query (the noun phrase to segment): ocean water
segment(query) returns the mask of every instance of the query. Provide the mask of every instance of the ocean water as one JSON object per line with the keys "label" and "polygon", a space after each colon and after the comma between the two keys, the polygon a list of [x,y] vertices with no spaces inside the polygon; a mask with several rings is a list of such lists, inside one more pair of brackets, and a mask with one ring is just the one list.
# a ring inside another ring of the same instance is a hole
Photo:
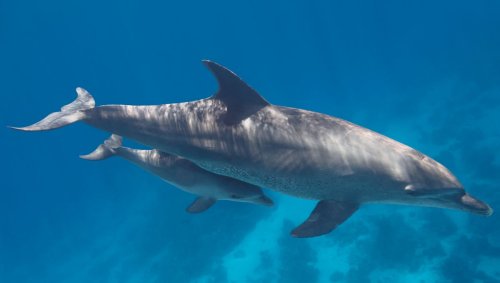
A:
{"label": "ocean water", "polygon": [[90,152],[109,135],[81,123],[49,132],[21,133],[4,127],[29,125],[74,99],[74,87],[83,86],[93,94],[98,104],[158,104],[188,101],[208,97],[217,89],[215,81],[199,60],[213,59],[235,71],[271,103],[316,111],[340,117],[379,132],[415,148],[443,163],[454,172],[469,192],[500,210],[500,1],[464,1],[140,1],[0,1],[1,168],[0,203],[0,282],[23,282],[500,282],[500,219],[497,213],[488,218],[444,209],[367,204],[331,234],[313,239],[293,239],[288,232],[308,216],[315,203],[267,191],[276,203],[273,208],[221,201],[205,213],[190,216],[184,209],[194,198],[119,158],[97,162],[82,161],[77,155]]}

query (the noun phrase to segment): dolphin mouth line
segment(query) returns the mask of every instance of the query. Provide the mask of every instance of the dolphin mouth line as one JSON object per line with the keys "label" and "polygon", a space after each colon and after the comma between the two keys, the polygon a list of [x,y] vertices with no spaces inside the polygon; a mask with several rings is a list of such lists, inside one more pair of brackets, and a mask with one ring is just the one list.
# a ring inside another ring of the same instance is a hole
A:
{"label": "dolphin mouth line", "polygon": [[476,210],[468,210],[471,212],[478,215],[487,216],[491,216],[494,212],[494,210],[488,205],[486,209]]}

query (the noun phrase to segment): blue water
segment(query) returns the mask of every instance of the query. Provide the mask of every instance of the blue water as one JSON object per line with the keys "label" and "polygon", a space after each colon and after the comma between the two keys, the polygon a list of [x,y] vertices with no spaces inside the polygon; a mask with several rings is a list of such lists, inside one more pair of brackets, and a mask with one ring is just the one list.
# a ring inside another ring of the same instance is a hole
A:
{"label": "blue water", "polygon": [[184,210],[193,198],[119,158],[98,162],[81,161],[77,155],[89,152],[109,135],[81,123],[50,132],[25,133],[8,130],[5,125],[25,126],[75,99],[74,87],[83,86],[93,94],[98,104],[162,104],[206,98],[214,92],[217,84],[199,60],[212,58],[235,71],[272,103],[323,112],[368,127],[422,151],[449,167],[472,194],[500,210],[500,2],[496,1],[94,1],[0,1],[1,168],[0,203],[0,282],[500,282],[500,215],[484,217],[440,209],[367,204],[331,234],[313,239],[294,239],[288,232],[306,218],[315,203],[269,192],[277,204],[271,208],[222,201],[201,215],[188,215]]}

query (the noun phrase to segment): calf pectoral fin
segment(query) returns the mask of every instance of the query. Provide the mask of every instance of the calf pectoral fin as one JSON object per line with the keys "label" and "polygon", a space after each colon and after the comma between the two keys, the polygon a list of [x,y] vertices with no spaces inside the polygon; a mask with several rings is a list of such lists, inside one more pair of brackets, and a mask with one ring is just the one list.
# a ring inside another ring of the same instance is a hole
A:
{"label": "calf pectoral fin", "polygon": [[306,237],[314,237],[326,234],[334,229],[352,215],[358,208],[360,204],[348,202],[342,202],[331,200],[321,200],[317,205],[306,221],[294,229],[291,233],[292,236],[301,238]]}
{"label": "calf pectoral fin", "polygon": [[216,201],[216,199],[207,197],[198,197],[191,205],[186,208],[186,211],[190,213],[200,213],[206,210],[212,206]]}

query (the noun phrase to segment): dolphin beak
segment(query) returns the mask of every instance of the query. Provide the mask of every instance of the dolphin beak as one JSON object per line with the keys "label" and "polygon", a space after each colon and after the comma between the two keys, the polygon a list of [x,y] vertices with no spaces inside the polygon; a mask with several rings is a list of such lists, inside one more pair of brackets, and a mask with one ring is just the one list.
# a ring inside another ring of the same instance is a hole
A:
{"label": "dolphin beak", "polygon": [[460,201],[465,207],[470,212],[486,216],[489,216],[493,214],[493,209],[487,204],[475,198],[468,194],[464,194],[461,198]]}

